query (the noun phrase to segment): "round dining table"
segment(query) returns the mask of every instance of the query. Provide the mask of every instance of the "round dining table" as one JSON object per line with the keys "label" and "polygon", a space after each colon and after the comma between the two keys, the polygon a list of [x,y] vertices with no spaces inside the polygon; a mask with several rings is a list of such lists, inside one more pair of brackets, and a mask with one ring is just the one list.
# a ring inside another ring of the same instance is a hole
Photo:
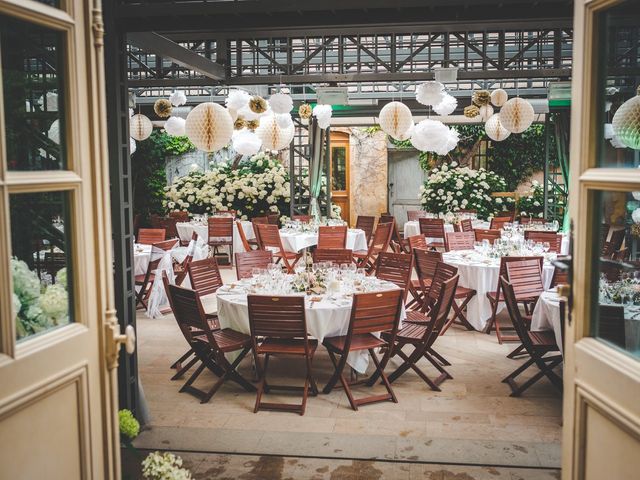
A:
{"label": "round dining table", "polygon": [[[350,318],[353,295],[348,293],[339,294],[305,295],[306,319],[308,333],[320,343],[327,337],[342,336],[347,334]],[[250,335],[249,317],[247,295],[257,289],[252,279],[246,279],[221,287],[216,293],[218,318],[221,328],[229,328]],[[347,362],[353,369],[360,373],[365,373],[369,362],[369,354],[365,351],[356,351],[349,354]],[[369,277],[369,285],[366,289],[367,292],[394,290],[399,288],[393,283]],[[211,298],[204,305],[205,310],[212,310]],[[403,307],[400,320],[400,327],[406,315]],[[269,291],[262,291],[255,294],[268,295]],[[304,295],[293,293],[291,295]]]}
{"label": "round dining table", "polygon": [[[493,292],[497,290],[500,266],[500,258],[487,258],[483,255],[473,250],[462,250],[443,253],[443,262],[458,268],[460,286],[476,290],[476,295],[468,302],[466,316],[470,324],[478,331],[484,330],[492,312],[491,305],[486,295],[487,292]],[[544,261],[542,277],[545,290],[549,287],[553,275],[554,267],[550,262]],[[498,313],[505,307],[502,301],[498,306]]]}

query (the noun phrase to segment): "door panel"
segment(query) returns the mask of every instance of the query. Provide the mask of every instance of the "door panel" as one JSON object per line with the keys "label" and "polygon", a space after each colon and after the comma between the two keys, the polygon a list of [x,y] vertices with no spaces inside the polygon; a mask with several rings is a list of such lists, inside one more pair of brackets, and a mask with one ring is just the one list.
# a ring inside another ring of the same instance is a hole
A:
{"label": "door panel", "polygon": [[419,164],[416,151],[394,150],[389,150],[389,199],[390,211],[395,217],[400,229],[407,220],[407,210],[421,210],[420,195],[420,187],[424,181],[425,175]]}
{"label": "door panel", "polygon": [[348,134],[341,132],[331,132],[330,151],[330,169],[331,191],[331,202],[341,207],[341,218],[349,223],[350,219],[349,177],[350,157],[349,138]]}

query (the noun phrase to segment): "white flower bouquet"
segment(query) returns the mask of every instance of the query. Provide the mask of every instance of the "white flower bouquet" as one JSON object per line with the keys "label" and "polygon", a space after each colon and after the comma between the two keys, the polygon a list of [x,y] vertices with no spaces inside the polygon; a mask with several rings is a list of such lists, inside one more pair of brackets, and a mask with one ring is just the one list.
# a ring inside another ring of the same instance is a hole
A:
{"label": "white flower bouquet", "polygon": [[142,473],[144,478],[150,480],[192,480],[191,473],[187,469],[182,467],[183,463],[181,458],[170,453],[161,453],[156,451],[149,454],[142,462]]}
{"label": "white flower bouquet", "polygon": [[521,216],[543,218],[544,216],[544,188],[538,181],[534,180],[532,183],[531,188],[528,192],[520,197],[518,201],[518,208]]}

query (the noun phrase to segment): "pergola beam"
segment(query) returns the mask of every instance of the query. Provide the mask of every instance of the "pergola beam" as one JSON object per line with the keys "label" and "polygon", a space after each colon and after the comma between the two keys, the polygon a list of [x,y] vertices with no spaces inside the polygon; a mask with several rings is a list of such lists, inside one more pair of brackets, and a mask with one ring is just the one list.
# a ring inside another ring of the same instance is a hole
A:
{"label": "pergola beam", "polygon": [[208,59],[190,49],[184,47],[163,36],[153,32],[142,32],[138,33],[129,33],[127,37],[129,43],[145,51],[170,60],[175,63],[190,70],[196,71],[207,77],[207,82],[216,81],[224,81],[226,77],[225,67]]}

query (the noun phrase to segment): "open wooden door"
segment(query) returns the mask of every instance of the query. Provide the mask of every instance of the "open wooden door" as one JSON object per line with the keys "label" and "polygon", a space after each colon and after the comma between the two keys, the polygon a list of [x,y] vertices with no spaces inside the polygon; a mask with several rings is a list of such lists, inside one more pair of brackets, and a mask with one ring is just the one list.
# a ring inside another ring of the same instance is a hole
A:
{"label": "open wooden door", "polygon": [[338,205],[341,209],[341,218],[350,224],[349,171],[350,154],[349,141],[349,135],[344,132],[337,132],[331,131],[330,144],[330,170],[331,192],[331,203]]}
{"label": "open wooden door", "polygon": [[[99,0],[0,0],[0,435],[0,477],[10,479],[119,479],[119,437],[117,425],[116,338],[120,341],[113,306],[111,248],[109,212],[102,55],[103,32]],[[130,351],[135,339],[129,335]]]}
{"label": "open wooden door", "polygon": [[572,101],[570,211],[573,227],[573,309],[566,326],[564,384],[563,479],[583,479],[592,480],[638,478],[640,470],[640,266],[638,252],[640,229],[640,131],[640,98],[635,95],[640,82],[639,65],[640,11],[638,0],[575,0]]}

